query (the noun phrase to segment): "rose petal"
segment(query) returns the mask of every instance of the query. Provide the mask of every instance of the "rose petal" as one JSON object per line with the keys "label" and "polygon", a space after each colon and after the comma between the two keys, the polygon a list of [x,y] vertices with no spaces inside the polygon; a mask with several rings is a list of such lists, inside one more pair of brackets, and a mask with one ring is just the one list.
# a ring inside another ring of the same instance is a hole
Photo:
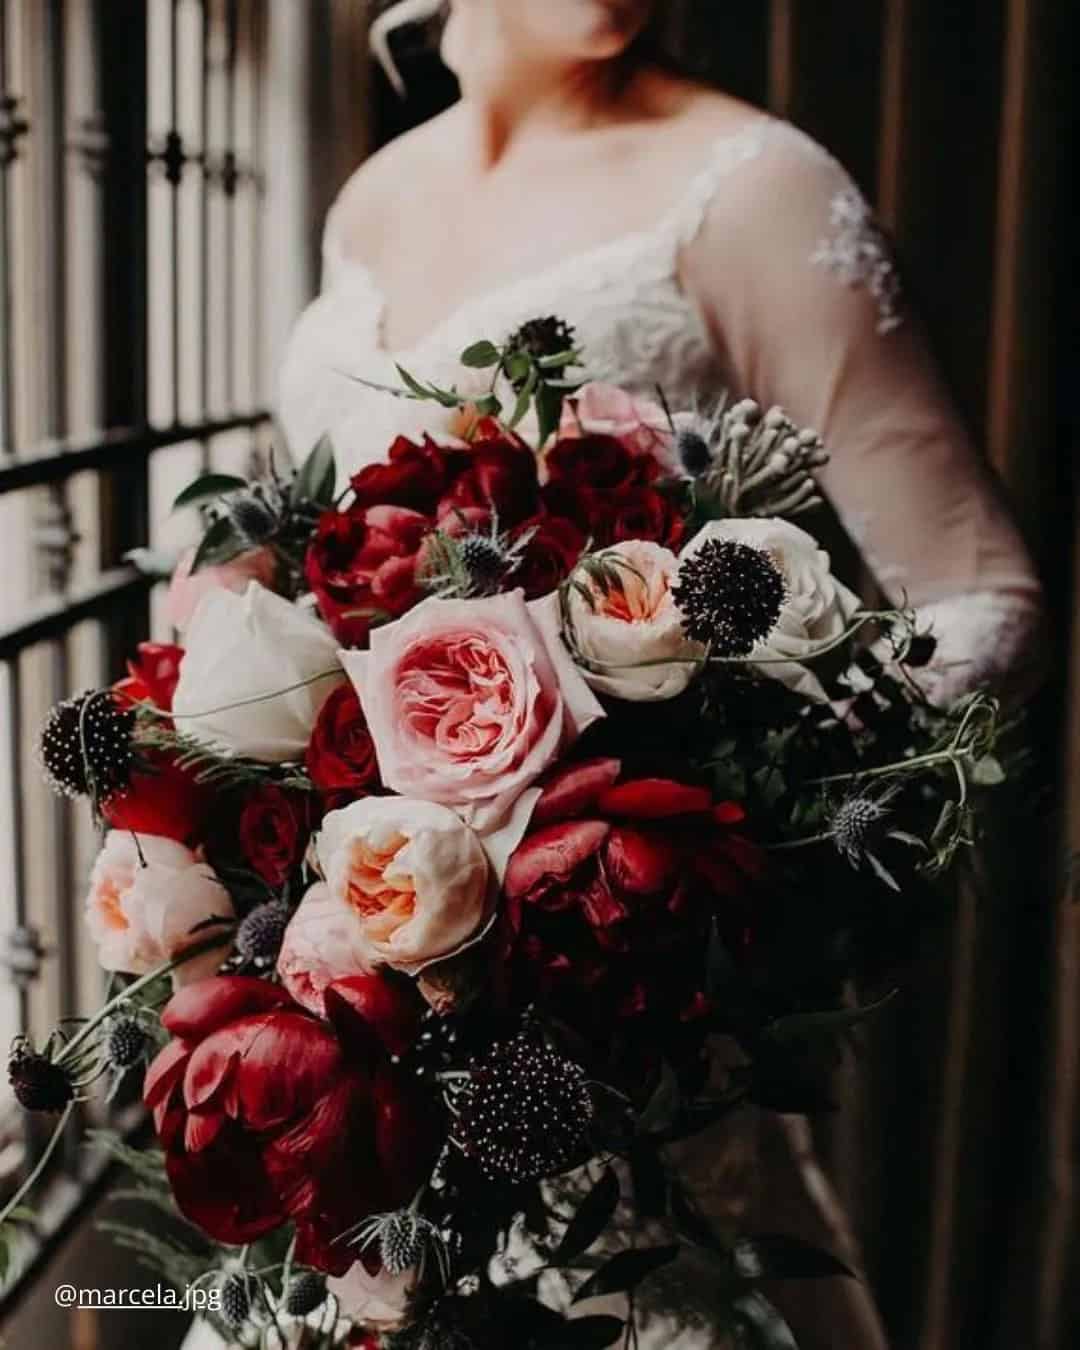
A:
{"label": "rose petal", "polygon": [[532,826],[538,827],[589,813],[604,792],[614,786],[622,770],[621,760],[613,758],[595,758],[562,766],[544,782],[542,793],[533,811]]}
{"label": "rose petal", "polygon": [[606,821],[587,820],[557,824],[543,828],[525,839],[511,859],[504,882],[504,892],[509,900],[530,897],[537,891],[568,880],[578,867],[599,851],[612,827]]}
{"label": "rose petal", "polygon": [[709,813],[712,806],[712,796],[706,788],[693,787],[673,780],[658,778],[642,778],[623,783],[603,793],[597,804],[598,811],[603,814],[638,819],[661,819],[685,815]]}

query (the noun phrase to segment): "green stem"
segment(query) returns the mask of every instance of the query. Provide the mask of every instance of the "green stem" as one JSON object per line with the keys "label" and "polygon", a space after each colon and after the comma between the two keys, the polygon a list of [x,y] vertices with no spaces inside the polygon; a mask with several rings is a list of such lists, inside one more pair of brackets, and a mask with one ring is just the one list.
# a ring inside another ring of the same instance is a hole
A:
{"label": "green stem", "polygon": [[819,833],[819,834],[771,844],[767,846],[770,851],[788,851],[829,842],[833,836],[827,833]]}
{"label": "green stem", "polygon": [[951,747],[949,749],[857,771],[831,775],[808,780],[809,784],[817,786],[876,778],[916,770],[935,767],[940,764],[957,764],[958,751]]}
{"label": "green stem", "polygon": [[343,675],[342,667],[337,666],[280,689],[210,709],[186,714],[165,711],[148,702],[138,705],[154,715],[173,721],[178,721],[204,718],[225,712],[270,701],[309,686],[322,680]]}
{"label": "green stem", "polygon": [[0,1212],[0,1225],[6,1222],[11,1215],[34,1186],[46,1168],[64,1132],[77,1103],[73,1100],[68,1103],[58,1121],[37,1163],[29,1175]]}
{"label": "green stem", "polygon": [[221,934],[214,938],[192,946],[138,979],[107,1001],[67,1044],[58,1057],[56,1063],[62,1064],[73,1056],[75,1051],[110,1014],[144,988],[194,959],[224,945]]}

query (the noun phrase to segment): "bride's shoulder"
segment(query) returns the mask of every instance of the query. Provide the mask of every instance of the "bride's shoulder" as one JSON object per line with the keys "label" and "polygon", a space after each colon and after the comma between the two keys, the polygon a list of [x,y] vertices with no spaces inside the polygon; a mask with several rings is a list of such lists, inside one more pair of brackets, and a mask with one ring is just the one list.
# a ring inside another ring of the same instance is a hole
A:
{"label": "bride's shoulder", "polygon": [[441,164],[445,164],[447,140],[457,134],[458,116],[453,108],[394,139],[375,152],[354,171],[339,192],[328,217],[327,234],[333,238],[334,245],[349,255],[366,256],[371,242],[380,239],[400,208],[403,193],[421,190]]}

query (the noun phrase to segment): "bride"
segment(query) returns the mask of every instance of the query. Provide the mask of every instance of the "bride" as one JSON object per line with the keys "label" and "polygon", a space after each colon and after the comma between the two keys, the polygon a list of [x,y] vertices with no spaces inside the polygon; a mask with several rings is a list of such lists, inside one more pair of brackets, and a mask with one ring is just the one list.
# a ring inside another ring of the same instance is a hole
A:
{"label": "bride", "polygon": [[[359,382],[394,383],[396,362],[437,381],[466,345],[484,336],[499,341],[530,318],[554,313],[573,325],[594,377],[645,390],[662,385],[672,405],[710,408],[724,391],[784,406],[798,424],[817,428],[833,456],[822,485],[880,588],[914,603],[947,636],[926,679],[930,696],[953,697],[974,679],[1021,678],[1033,661],[1040,602],[1030,563],[933,365],[882,233],[853,183],[824,150],[787,124],[676,75],[659,42],[668,6],[660,0],[452,0],[443,38],[443,57],[461,80],[460,104],[381,151],[354,175],[334,207],[325,230],[323,291],[296,328],[283,373],[279,413],[292,450],[302,455],[323,432],[331,434],[344,475],[383,452],[388,434],[430,426],[431,408],[396,401]],[[799,1117],[758,1120],[757,1228],[790,1233],[856,1262],[852,1240]],[[880,1350],[886,1339],[865,1283],[835,1278],[775,1294],[804,1350]],[[722,1342],[697,1316],[707,1288],[695,1295],[692,1330],[679,1302],[642,1337],[641,1346],[707,1349]],[[435,0],[406,0],[395,17],[431,15]],[[703,1142],[689,1170],[718,1172]]]}

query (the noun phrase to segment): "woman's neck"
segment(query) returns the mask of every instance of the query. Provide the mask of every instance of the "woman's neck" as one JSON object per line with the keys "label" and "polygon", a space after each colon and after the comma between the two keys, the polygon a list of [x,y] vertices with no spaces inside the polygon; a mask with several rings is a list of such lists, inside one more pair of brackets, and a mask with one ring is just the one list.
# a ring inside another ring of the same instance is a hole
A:
{"label": "woman's neck", "polygon": [[558,70],[519,70],[513,79],[500,80],[499,85],[462,78],[462,113],[468,118],[483,167],[494,167],[514,147],[565,133],[618,122],[634,114],[632,87],[636,81],[614,62],[597,62]]}

